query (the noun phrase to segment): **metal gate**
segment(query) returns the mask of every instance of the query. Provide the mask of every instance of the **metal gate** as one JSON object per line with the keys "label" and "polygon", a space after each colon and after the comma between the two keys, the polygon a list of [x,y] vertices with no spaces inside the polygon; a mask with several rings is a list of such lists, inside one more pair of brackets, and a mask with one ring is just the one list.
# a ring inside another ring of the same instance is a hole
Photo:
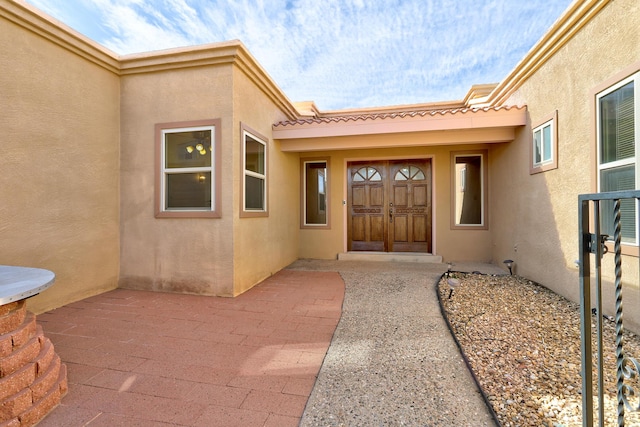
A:
{"label": "metal gate", "polygon": [[[594,418],[598,420],[598,425],[603,427],[605,418],[603,350],[602,271],[602,258],[608,252],[607,241],[612,244],[615,269],[615,315],[612,320],[615,324],[617,415],[617,426],[625,426],[625,411],[640,411],[639,391],[635,389],[640,373],[640,363],[632,355],[625,353],[623,331],[622,278],[622,238],[621,213],[623,209],[626,215],[634,217],[632,229],[637,236],[638,222],[636,218],[640,209],[640,191],[620,191],[618,192],[588,194],[579,196],[579,225],[580,253],[579,264],[580,272],[582,387],[583,427],[590,427],[594,426]],[[595,306],[591,303],[592,278],[594,282]],[[595,339],[592,335],[592,322],[595,322]],[[596,392],[594,402],[594,368],[596,376],[595,388]],[[594,339],[596,344],[595,363],[593,349]],[[592,259],[594,264],[593,272],[591,267]],[[597,418],[594,413],[594,405],[597,412]]]}

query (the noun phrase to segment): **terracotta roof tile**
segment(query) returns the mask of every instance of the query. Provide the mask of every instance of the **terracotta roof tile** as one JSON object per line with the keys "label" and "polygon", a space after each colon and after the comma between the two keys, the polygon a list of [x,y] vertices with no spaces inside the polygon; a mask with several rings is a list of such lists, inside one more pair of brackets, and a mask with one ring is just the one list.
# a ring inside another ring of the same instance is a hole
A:
{"label": "terracotta roof tile", "polygon": [[307,118],[302,118],[291,121],[280,121],[272,127],[279,127],[294,126],[314,124],[323,124],[356,121],[378,120],[393,119],[412,117],[425,117],[430,116],[434,117],[438,115],[449,115],[474,113],[482,111],[487,112],[487,111],[510,110],[511,108],[522,109],[527,107],[519,106],[499,106],[495,107],[469,108],[470,107],[461,108],[434,110],[422,110],[402,111],[375,113],[350,114],[331,116],[323,116]]}

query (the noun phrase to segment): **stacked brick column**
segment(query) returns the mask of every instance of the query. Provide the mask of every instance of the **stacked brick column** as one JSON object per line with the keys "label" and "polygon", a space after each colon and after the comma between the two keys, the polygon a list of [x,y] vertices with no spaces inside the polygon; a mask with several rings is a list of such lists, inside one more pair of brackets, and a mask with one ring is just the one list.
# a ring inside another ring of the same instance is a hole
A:
{"label": "stacked brick column", "polygon": [[25,299],[0,306],[0,427],[22,427],[35,425],[60,403],[61,398],[67,392],[67,379],[66,366],[62,364],[50,340],[43,335],[42,328],[36,324],[35,315],[26,311]]}

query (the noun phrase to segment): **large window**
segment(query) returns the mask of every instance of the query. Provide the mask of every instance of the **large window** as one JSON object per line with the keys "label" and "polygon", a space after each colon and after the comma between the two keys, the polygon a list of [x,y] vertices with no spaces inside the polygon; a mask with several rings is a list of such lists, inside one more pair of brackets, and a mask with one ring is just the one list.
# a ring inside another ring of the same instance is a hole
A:
{"label": "large window", "polygon": [[156,137],[158,141],[158,158],[156,197],[156,217],[184,216],[188,217],[209,216],[218,216],[219,207],[217,202],[218,190],[218,173],[216,164],[219,160],[217,152],[218,145],[217,138],[218,122],[214,120],[206,121],[160,124],[156,125]]}
{"label": "large window", "polygon": [[[639,171],[640,163],[638,159],[639,151],[636,146],[640,133],[638,124],[640,119],[639,107],[637,101],[637,88],[640,81],[640,72],[635,74],[621,81],[596,95],[598,163],[598,189],[601,192],[639,189]],[[637,243],[638,239],[636,226],[638,213],[636,212],[634,200],[622,201],[621,210],[622,241],[626,243]],[[613,236],[612,209],[612,204],[603,205],[604,210],[603,221],[603,233]]]}
{"label": "large window", "polygon": [[267,139],[246,127],[242,125],[242,168],[243,172],[242,187],[242,211],[241,216],[247,217],[254,216],[267,216]]}
{"label": "large window", "polygon": [[301,161],[302,169],[302,198],[303,202],[302,211],[302,227],[314,228],[329,227],[329,210],[328,177],[327,173],[328,169],[328,159],[308,160],[304,159]]}
{"label": "large window", "polygon": [[471,229],[487,229],[486,210],[487,206],[486,199],[486,159],[487,155],[486,151],[465,153],[459,152],[452,152],[452,228]]}
{"label": "large window", "polygon": [[530,173],[533,174],[557,168],[557,111],[550,116],[543,119],[542,123],[534,127],[532,134],[532,164]]}

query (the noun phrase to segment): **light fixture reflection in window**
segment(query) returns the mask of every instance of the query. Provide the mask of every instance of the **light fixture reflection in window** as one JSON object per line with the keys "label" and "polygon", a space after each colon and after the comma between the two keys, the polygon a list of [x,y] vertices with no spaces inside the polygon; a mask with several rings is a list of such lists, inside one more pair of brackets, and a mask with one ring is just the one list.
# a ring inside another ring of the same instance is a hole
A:
{"label": "light fixture reflection in window", "polygon": [[[205,138],[207,139],[203,142],[202,140],[197,140],[193,142],[198,142],[194,145],[189,145],[185,147],[186,152],[190,154],[194,152],[195,151],[204,156],[207,154],[207,149],[205,146],[205,144],[209,138]],[[210,144],[209,147],[209,151],[212,152],[212,144]]]}

